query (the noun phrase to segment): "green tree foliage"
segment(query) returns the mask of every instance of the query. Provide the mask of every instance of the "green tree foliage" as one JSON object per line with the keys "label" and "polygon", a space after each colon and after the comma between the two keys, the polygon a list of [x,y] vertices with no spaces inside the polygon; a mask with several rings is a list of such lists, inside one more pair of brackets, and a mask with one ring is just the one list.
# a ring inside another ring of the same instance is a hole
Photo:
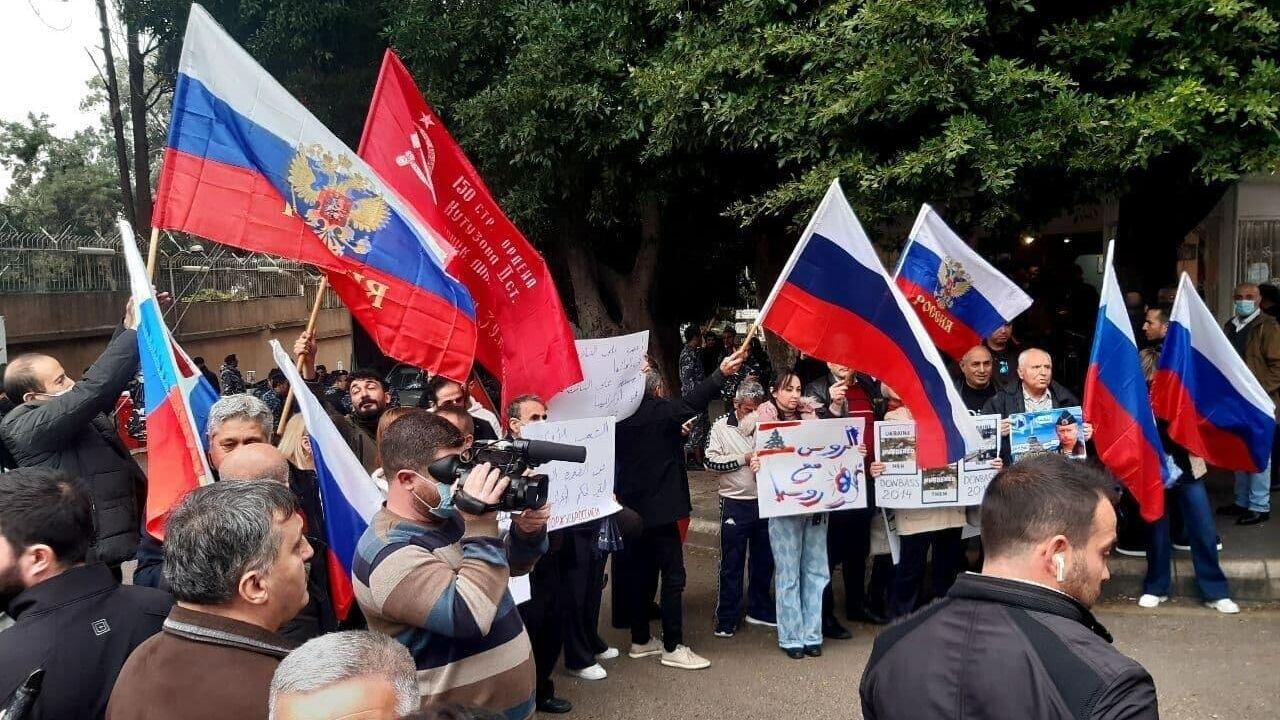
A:
{"label": "green tree foliage", "polygon": [[106,130],[86,129],[64,139],[55,135],[47,115],[28,115],[27,121],[0,122],[0,165],[12,174],[12,182],[7,191],[3,209],[5,218],[12,226],[25,231],[44,229],[54,232],[67,228],[77,234],[109,233],[119,210],[117,176],[112,154],[111,137]]}

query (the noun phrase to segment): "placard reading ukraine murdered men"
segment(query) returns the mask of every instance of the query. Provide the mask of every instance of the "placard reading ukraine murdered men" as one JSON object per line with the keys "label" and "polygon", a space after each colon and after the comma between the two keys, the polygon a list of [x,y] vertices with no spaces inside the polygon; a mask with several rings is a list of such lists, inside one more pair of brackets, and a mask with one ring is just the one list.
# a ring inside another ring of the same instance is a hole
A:
{"label": "placard reading ukraine murdered men", "polygon": [[884,508],[917,508],[980,505],[986,488],[998,470],[992,464],[1000,452],[999,415],[987,415],[973,418],[982,441],[978,450],[957,463],[938,468],[921,470],[916,460],[916,423],[909,421],[879,421],[875,423],[877,461],[885,464],[885,470],[874,482],[877,506]]}

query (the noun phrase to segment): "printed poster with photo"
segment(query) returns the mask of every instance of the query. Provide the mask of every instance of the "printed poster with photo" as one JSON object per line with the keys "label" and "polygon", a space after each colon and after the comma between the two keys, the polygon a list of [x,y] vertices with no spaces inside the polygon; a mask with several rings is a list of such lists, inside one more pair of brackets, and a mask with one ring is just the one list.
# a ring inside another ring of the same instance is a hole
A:
{"label": "printed poster with photo", "polygon": [[[1000,455],[999,415],[986,415],[973,418],[982,442],[977,450],[960,461],[943,467],[925,470],[919,469],[915,457],[916,434],[915,423],[911,421],[880,421],[875,423],[877,461],[887,464],[885,472],[874,481],[877,506],[885,508],[916,509],[930,507],[970,506],[980,504],[986,488],[999,470],[992,464]],[[914,468],[912,473],[900,472],[906,468]],[[902,448],[911,448],[910,453],[903,452]],[[897,469],[896,473],[889,472],[890,467]],[[887,437],[891,442],[887,445],[883,444]]]}
{"label": "printed poster with photo", "polygon": [[757,475],[760,517],[778,517],[863,508],[867,506],[867,487],[863,453],[865,422],[861,417],[760,423],[755,434],[756,449],[760,460],[760,470]]}
{"label": "printed poster with photo", "polygon": [[1059,453],[1075,459],[1086,459],[1086,445],[1084,436],[1082,410],[1079,406],[1042,411],[1014,414],[1010,415],[1010,447],[1012,458],[1015,462],[1021,458],[1044,453]]}

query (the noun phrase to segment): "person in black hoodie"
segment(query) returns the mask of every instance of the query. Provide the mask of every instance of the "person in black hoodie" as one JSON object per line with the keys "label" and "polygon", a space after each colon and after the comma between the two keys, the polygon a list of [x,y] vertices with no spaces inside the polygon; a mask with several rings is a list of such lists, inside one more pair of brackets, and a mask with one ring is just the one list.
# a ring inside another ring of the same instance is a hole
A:
{"label": "person in black hoodie", "polygon": [[[691,510],[688,476],[684,465],[682,424],[706,410],[708,403],[717,395],[727,376],[735,374],[746,357],[742,351],[725,358],[713,374],[692,388],[683,388],[683,396],[670,396],[659,369],[645,364],[645,394],[636,412],[616,425],[616,495],[621,504],[639,515],[645,526],[639,537],[628,541],[614,559],[614,603],[625,603],[633,637],[629,657],[640,658],[661,655],[662,665],[684,669],[703,669],[711,664],[683,644],[682,625],[683,618],[682,597],[686,577],[678,521],[689,517]],[[662,642],[652,637],[649,625],[649,604],[661,581]]]}
{"label": "person in black hoodie", "polygon": [[128,655],[146,639],[159,632],[174,600],[166,593],[148,588],[120,585],[102,562],[85,562],[94,533],[90,495],[82,481],[62,471],[43,468],[22,468],[0,475],[0,593],[0,606],[17,622],[0,635],[0,702],[4,702],[36,669],[44,669],[43,686],[25,720],[102,719],[118,675]]}

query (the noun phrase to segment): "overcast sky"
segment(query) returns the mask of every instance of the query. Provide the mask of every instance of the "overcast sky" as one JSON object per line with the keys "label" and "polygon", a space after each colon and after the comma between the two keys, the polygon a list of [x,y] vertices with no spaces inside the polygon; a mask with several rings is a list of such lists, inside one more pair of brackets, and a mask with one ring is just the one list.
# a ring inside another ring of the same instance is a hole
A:
{"label": "overcast sky", "polygon": [[[97,73],[86,49],[101,63],[101,34],[94,0],[0,0],[0,26],[4,39],[0,45],[0,120],[23,120],[29,112],[48,114],[59,135],[71,135],[77,130],[95,124],[103,109],[80,111],[79,103],[87,91],[86,82]],[[0,199],[10,180],[7,172],[0,168]]]}

